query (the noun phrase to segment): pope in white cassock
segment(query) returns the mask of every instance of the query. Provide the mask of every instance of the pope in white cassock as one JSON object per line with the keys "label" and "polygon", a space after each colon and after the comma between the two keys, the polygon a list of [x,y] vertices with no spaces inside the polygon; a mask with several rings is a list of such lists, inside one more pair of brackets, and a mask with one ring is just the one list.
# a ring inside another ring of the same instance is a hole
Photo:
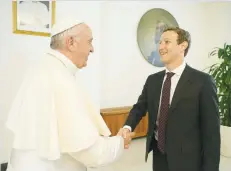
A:
{"label": "pope in white cassock", "polygon": [[86,66],[89,54],[94,51],[92,44],[92,34],[90,29],[85,23],[67,18],[57,23],[52,27],[51,50],[43,56],[41,62],[36,65],[27,75],[21,86],[10,111],[7,126],[14,133],[14,140],[10,158],[8,165],[8,171],[85,171],[89,167],[97,167],[105,165],[115,161],[120,157],[128,140],[122,137],[121,131],[115,136],[109,137],[110,132],[104,121],[98,112],[97,112],[87,96],[78,73],[79,69]]}

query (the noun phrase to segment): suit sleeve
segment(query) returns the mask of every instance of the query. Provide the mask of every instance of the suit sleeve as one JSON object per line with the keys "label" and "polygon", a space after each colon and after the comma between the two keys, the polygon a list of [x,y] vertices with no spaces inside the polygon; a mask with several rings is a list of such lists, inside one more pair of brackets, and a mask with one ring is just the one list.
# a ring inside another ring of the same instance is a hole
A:
{"label": "suit sleeve", "polygon": [[148,81],[150,77],[151,76],[149,76],[146,81],[141,94],[138,99],[137,103],[133,105],[133,107],[130,112],[128,117],[125,123],[126,126],[130,126],[132,130],[134,130],[142,118],[142,117],[146,115],[147,111],[147,93]]}
{"label": "suit sleeve", "polygon": [[105,166],[109,164],[118,160],[121,156],[124,150],[124,141],[122,137],[120,136],[107,137],[99,136],[99,137],[95,143],[90,147],[84,150],[77,152],[73,153],[69,153],[69,155],[73,157],[76,160],[82,163],[87,167],[93,167],[91,168]]}
{"label": "suit sleeve", "polygon": [[202,164],[203,162],[203,171],[219,171],[220,153],[220,130],[219,109],[218,104],[217,89],[214,81],[211,76],[207,76],[204,82],[204,83],[200,96],[200,121],[202,136],[202,141],[203,159]]}

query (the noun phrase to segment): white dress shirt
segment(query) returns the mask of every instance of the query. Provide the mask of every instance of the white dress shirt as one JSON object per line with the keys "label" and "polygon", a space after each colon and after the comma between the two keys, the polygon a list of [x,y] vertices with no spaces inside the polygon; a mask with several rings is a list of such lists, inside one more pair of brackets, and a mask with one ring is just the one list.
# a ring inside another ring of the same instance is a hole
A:
{"label": "white dress shirt", "polygon": [[[166,74],[167,72],[171,72],[175,73],[171,78],[171,83],[170,96],[170,100],[169,104],[171,104],[172,99],[177,85],[180,78],[186,66],[185,60],[181,65],[174,69],[175,70],[169,71],[166,67]],[[131,132],[132,131],[130,126],[126,125],[125,124],[124,128],[128,128]],[[162,93],[162,89],[161,90],[160,101],[159,105],[159,109],[160,109],[161,101]],[[158,126],[159,111],[158,109],[158,114],[156,122],[157,126]],[[158,135],[156,130],[155,133],[155,137],[157,140]],[[167,75],[165,75],[162,85],[162,87],[163,89],[163,84],[165,80]]]}
{"label": "white dress shirt", "polygon": [[[170,72],[176,73],[171,77],[171,82],[170,95],[170,99],[169,104],[171,105],[172,100],[176,87],[183,72],[186,66],[186,64],[184,61],[180,66],[171,71],[169,71],[166,67],[166,72],[167,73]],[[160,101],[159,105],[158,114],[156,122],[157,127],[158,129],[158,124],[159,114],[161,103],[162,94],[163,84],[166,79],[167,75],[167,74],[165,74],[164,80],[163,80],[161,92],[160,98],[159,102]],[[157,139],[158,136],[158,133],[155,129],[155,137],[157,141],[158,137]]]}

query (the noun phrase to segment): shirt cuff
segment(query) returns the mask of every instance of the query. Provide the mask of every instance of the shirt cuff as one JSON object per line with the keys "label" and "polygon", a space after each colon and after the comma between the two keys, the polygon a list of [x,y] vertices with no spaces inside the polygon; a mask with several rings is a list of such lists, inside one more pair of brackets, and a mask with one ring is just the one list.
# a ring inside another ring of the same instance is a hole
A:
{"label": "shirt cuff", "polygon": [[132,132],[132,128],[130,126],[126,125],[122,128],[126,128],[130,130],[130,132]]}

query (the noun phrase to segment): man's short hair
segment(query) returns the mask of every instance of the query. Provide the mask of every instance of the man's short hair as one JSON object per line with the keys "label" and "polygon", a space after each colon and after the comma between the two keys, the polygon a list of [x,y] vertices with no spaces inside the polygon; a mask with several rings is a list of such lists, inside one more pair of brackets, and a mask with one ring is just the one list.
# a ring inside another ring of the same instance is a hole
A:
{"label": "man's short hair", "polygon": [[188,46],[185,50],[184,56],[186,56],[191,45],[191,37],[189,32],[185,30],[178,27],[170,27],[166,28],[163,32],[163,33],[169,31],[175,31],[173,32],[177,33],[178,37],[177,42],[179,44],[183,43],[185,40],[188,44]]}

